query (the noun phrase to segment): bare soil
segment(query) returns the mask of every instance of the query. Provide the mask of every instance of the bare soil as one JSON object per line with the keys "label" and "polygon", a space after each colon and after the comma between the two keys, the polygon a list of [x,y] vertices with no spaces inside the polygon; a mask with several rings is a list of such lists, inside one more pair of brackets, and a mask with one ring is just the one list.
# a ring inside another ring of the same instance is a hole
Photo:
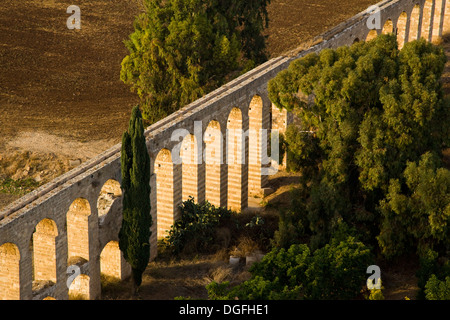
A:
{"label": "bare soil", "polygon": [[[123,43],[133,31],[133,22],[136,15],[143,11],[142,0],[79,0],[77,4],[81,10],[81,30],[69,30],[66,26],[68,2],[61,0],[3,0],[0,4],[0,64],[2,68],[0,75],[0,180],[13,177],[17,179],[31,178],[43,184],[71,169],[74,159],[84,161],[120,142],[121,135],[127,126],[131,108],[138,103],[137,95],[133,93],[119,79],[121,61],[128,53]],[[344,3],[340,1],[273,0],[269,7],[270,26],[267,31],[269,56],[274,57],[298,46],[301,42],[309,40],[373,4],[373,0],[351,0]],[[0,194],[0,209],[19,197],[13,195]]]}

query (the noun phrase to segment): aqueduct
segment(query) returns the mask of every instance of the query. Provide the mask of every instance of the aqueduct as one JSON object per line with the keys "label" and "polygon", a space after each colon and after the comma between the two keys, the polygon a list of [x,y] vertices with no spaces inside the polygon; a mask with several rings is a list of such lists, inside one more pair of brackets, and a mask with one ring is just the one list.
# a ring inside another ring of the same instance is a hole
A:
{"label": "aqueduct", "polygon": [[[315,39],[310,47],[299,49],[270,60],[147,128],[145,132],[148,150],[151,160],[151,212],[153,219],[151,243],[151,255],[155,258],[157,241],[178,217],[178,205],[190,195],[199,201],[206,199],[215,205],[241,210],[247,207],[249,194],[261,192],[269,179],[261,172],[267,165],[262,160],[268,149],[260,129],[284,131],[291,120],[291,115],[274,107],[268,97],[267,83],[280,71],[288,67],[290,62],[309,53],[371,39],[382,33],[396,32],[400,48],[407,42],[423,37],[431,42],[438,39],[450,29],[450,0],[386,0],[377,3],[377,10],[362,12]],[[0,299],[68,299],[70,292],[88,299],[101,298],[100,275],[104,274],[123,279],[129,276],[130,268],[124,260],[118,247],[118,233],[121,223],[120,144],[110,149],[14,202],[0,212]],[[375,16],[380,28],[370,30],[367,22]],[[244,158],[243,162],[231,161],[224,150],[233,150],[234,159]],[[178,140],[173,138],[174,131],[182,129],[186,134]],[[246,135],[226,135],[234,130],[257,133]],[[183,162],[174,161],[181,156]]]}

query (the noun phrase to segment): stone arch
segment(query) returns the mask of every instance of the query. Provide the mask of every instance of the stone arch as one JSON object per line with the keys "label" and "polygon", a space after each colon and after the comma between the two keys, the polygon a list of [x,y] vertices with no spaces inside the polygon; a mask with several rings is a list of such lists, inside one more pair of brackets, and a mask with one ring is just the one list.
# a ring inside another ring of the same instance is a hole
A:
{"label": "stone arch", "polygon": [[435,0],[434,15],[433,22],[432,39],[431,39],[433,43],[438,43],[443,33],[443,23],[445,4],[445,0]]}
{"label": "stone arch", "polygon": [[0,246],[0,300],[20,300],[20,252],[18,248],[15,244],[11,243],[5,243]]}
{"label": "stone arch", "polygon": [[445,35],[449,33],[450,33],[450,1],[444,0],[443,1],[444,11],[444,15],[442,29],[442,34]]}
{"label": "stone arch", "polygon": [[66,216],[67,226],[68,266],[85,260],[88,261],[90,256],[89,251],[89,218],[91,214],[91,208],[88,200],[81,198],[76,198],[70,206]]}
{"label": "stone arch", "polygon": [[420,14],[421,10],[419,4],[416,4],[413,8],[410,15],[410,24],[408,37],[408,41],[412,41],[418,39],[420,35]]}
{"label": "stone arch", "polygon": [[248,196],[248,182],[243,175],[246,175],[244,166],[246,161],[245,156],[245,136],[243,130],[243,118],[242,111],[236,107],[230,111],[227,122],[227,129],[226,160],[228,169],[227,178],[227,207],[233,210],[240,211],[247,206]]}
{"label": "stone arch", "polygon": [[56,247],[56,238],[58,235],[57,225],[52,219],[44,218],[36,226],[32,238],[33,266],[33,277],[34,281],[33,285],[38,285],[44,282],[54,284],[57,280]]}
{"label": "stone arch", "polygon": [[392,20],[390,19],[388,19],[385,23],[382,29],[382,34],[386,34],[393,33],[394,31],[394,25]]}
{"label": "stone arch", "polygon": [[181,165],[173,163],[171,152],[166,148],[160,150],[155,160],[154,167],[154,172],[156,175],[156,195],[157,229],[157,235],[159,239],[165,237],[167,232],[178,218],[179,214],[179,206],[182,200],[181,193],[181,187],[182,180],[180,169],[181,169]]}
{"label": "stone arch", "polygon": [[[262,188],[267,184],[268,180],[267,175],[262,175],[262,158],[263,154],[267,154],[267,130],[265,137],[263,134],[264,125],[263,100],[259,95],[255,95],[252,99],[249,105],[249,149],[248,155],[249,159],[248,174],[248,183],[249,195],[260,193]],[[264,144],[262,138],[266,139]]]}
{"label": "stone arch", "polygon": [[408,17],[407,13],[403,11],[400,15],[397,21],[397,36],[398,48],[401,49],[403,48],[404,44],[408,41],[407,26]]}
{"label": "stone arch", "polygon": [[101,252],[100,257],[100,270],[101,274],[106,276],[123,280],[130,275],[131,269],[129,264],[127,264],[119,247],[119,243],[116,241],[111,241],[106,244]]}
{"label": "stone arch", "polygon": [[352,44],[356,43],[360,42],[359,38],[355,38],[352,43],[354,43]]}
{"label": "stone arch", "polygon": [[222,195],[226,192],[223,192],[222,174],[223,156],[223,137],[220,124],[217,120],[211,120],[208,125],[204,133],[204,139],[205,147],[204,152],[205,174],[205,199],[215,206],[221,206],[224,204]]}
{"label": "stone arch", "polygon": [[370,30],[366,37],[366,40],[364,41],[370,41],[374,39],[378,36],[378,33],[376,29],[371,29],[373,30]]}
{"label": "stone arch", "polygon": [[110,179],[105,182],[100,191],[97,201],[98,214],[99,218],[106,216],[109,210],[116,199],[122,196],[122,191],[120,183],[116,180]]}
{"label": "stone arch", "polygon": [[204,168],[202,158],[202,148],[198,148],[198,143],[196,136],[188,133],[184,138],[181,145],[180,154],[182,162],[182,199],[183,201],[187,200],[190,196],[193,197],[196,202],[200,203],[204,201],[205,197],[204,174]]}
{"label": "stone arch", "polygon": [[425,38],[427,41],[431,41],[433,20],[434,3],[433,0],[425,0],[423,5],[422,12],[422,20],[421,37]]}
{"label": "stone arch", "polygon": [[89,300],[91,295],[90,294],[90,278],[88,275],[84,274],[80,274],[73,280],[69,287],[69,300]]}

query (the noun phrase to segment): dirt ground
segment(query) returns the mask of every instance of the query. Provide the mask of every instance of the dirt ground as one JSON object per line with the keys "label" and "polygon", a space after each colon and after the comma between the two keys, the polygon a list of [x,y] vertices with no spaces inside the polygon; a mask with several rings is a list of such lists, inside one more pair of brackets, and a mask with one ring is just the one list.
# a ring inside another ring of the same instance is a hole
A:
{"label": "dirt ground", "polygon": [[[128,123],[130,110],[137,102],[137,96],[119,80],[120,64],[127,52],[123,42],[133,30],[134,17],[143,10],[141,0],[78,0],[77,4],[81,10],[81,30],[69,30],[66,26],[68,1],[60,0],[2,0],[0,4],[0,64],[2,68],[0,75],[0,164],[7,167],[10,162],[31,152],[36,157],[41,156],[41,162],[49,166],[48,155],[53,154],[62,162],[77,159],[85,160],[107,149],[118,142]],[[273,0],[269,6],[270,26],[268,30],[268,49],[271,58],[296,47],[300,42],[308,40],[361,11],[376,1],[370,0],[333,1]],[[28,177],[45,176],[41,181],[46,182],[72,167],[65,164],[51,175],[46,175],[40,171],[28,170]],[[0,207],[5,205],[15,197],[0,195]],[[0,171],[0,179],[13,175],[17,172]],[[23,178],[18,172],[16,177]]]}

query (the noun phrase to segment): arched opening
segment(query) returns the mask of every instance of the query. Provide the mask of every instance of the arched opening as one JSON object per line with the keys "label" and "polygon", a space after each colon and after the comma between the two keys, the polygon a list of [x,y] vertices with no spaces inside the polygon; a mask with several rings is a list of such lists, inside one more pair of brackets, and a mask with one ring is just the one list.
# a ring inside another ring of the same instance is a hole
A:
{"label": "arched opening", "polygon": [[263,108],[263,99],[259,96],[254,96],[249,105],[249,152],[248,183],[249,195],[260,193],[262,188],[268,183],[268,175],[262,175],[262,155],[267,153],[267,142],[263,143],[262,139],[267,138],[267,134],[263,136],[264,121]]}
{"label": "arched opening", "polygon": [[0,246],[0,300],[20,300],[20,276],[19,269],[20,253],[18,248],[15,244],[11,243],[5,243]]}
{"label": "arched opening", "polygon": [[220,206],[223,204],[222,193],[222,180],[221,169],[223,162],[223,136],[221,132],[219,121],[211,120],[205,131],[204,136],[205,149],[204,153],[205,171],[205,199],[215,206]]}
{"label": "arched opening", "polygon": [[433,0],[426,0],[423,7],[422,22],[421,37],[425,38],[427,41],[431,41],[433,18]]}
{"label": "arched opening", "polygon": [[353,41],[353,44],[360,42],[359,38],[355,38]]}
{"label": "arched opening", "polygon": [[181,165],[174,165],[172,161],[171,152],[167,149],[161,149],[155,160],[154,168],[154,172],[156,175],[156,199],[157,221],[157,234],[158,238],[162,238],[166,236],[167,232],[178,218],[179,209],[178,207],[181,203],[181,171],[180,173]]}
{"label": "arched opening", "polygon": [[100,255],[100,269],[102,277],[108,282],[111,278],[121,280],[125,278],[129,275],[131,270],[129,265],[127,264],[119,247],[119,243],[116,241],[109,241],[105,246],[102,251]]}
{"label": "arched opening", "polygon": [[99,218],[106,216],[109,210],[116,199],[122,196],[122,192],[121,187],[119,182],[113,179],[110,179],[106,181],[101,190],[97,202],[98,214]]}
{"label": "arched opening", "polygon": [[419,32],[420,12],[420,8],[419,4],[416,4],[413,9],[411,13],[410,20],[410,26],[409,30],[408,41],[413,41],[418,39],[420,34]]}
{"label": "arched opening", "polygon": [[385,23],[382,29],[382,34],[386,34],[393,33],[394,31],[394,27],[393,23],[391,19],[388,19]]}
{"label": "arched opening", "polygon": [[402,12],[402,13],[399,17],[397,23],[397,40],[399,49],[402,49],[407,40],[408,42],[406,30],[408,17],[406,12]]}
{"label": "arched opening", "polygon": [[56,242],[55,242],[58,232],[56,224],[53,220],[47,218],[40,221],[36,226],[32,238],[33,266],[33,290],[36,290],[40,287],[55,284],[57,279],[56,262]]}
{"label": "arched opening", "polygon": [[438,43],[441,41],[443,29],[443,25],[444,11],[445,1],[440,0],[436,0],[435,2],[434,15],[433,23],[432,38],[432,42],[434,43]]}
{"label": "arched opening", "polygon": [[370,41],[376,38],[378,35],[377,31],[375,29],[371,29],[373,30],[370,30],[366,37],[366,41]]}
{"label": "arched opening", "polygon": [[89,218],[91,214],[91,209],[88,200],[81,198],[77,198],[71,204],[67,213],[67,232],[68,254],[68,266],[82,262],[88,261],[90,256],[89,251]]}
{"label": "arched opening", "polygon": [[450,33],[450,1],[445,1],[444,20],[443,25],[443,29],[442,34],[445,35],[449,33]]}
{"label": "arched opening", "polygon": [[90,298],[90,277],[84,274],[80,274],[73,280],[69,287],[69,291],[68,293],[69,297],[69,300],[89,300]]}
{"label": "arched opening", "polygon": [[227,123],[227,141],[226,156],[228,171],[227,185],[228,189],[227,196],[227,207],[233,210],[240,211],[246,206],[248,199],[248,185],[246,179],[242,176],[247,173],[244,172],[245,158],[245,138],[243,130],[243,119],[241,110],[235,107],[230,112]]}
{"label": "arched opening", "polygon": [[194,198],[196,202],[200,203],[204,201],[205,196],[204,195],[204,174],[202,174],[202,168],[201,149],[199,150],[196,137],[190,133],[183,139],[180,152],[180,156],[182,160],[182,199],[183,201],[187,200],[190,196]]}

